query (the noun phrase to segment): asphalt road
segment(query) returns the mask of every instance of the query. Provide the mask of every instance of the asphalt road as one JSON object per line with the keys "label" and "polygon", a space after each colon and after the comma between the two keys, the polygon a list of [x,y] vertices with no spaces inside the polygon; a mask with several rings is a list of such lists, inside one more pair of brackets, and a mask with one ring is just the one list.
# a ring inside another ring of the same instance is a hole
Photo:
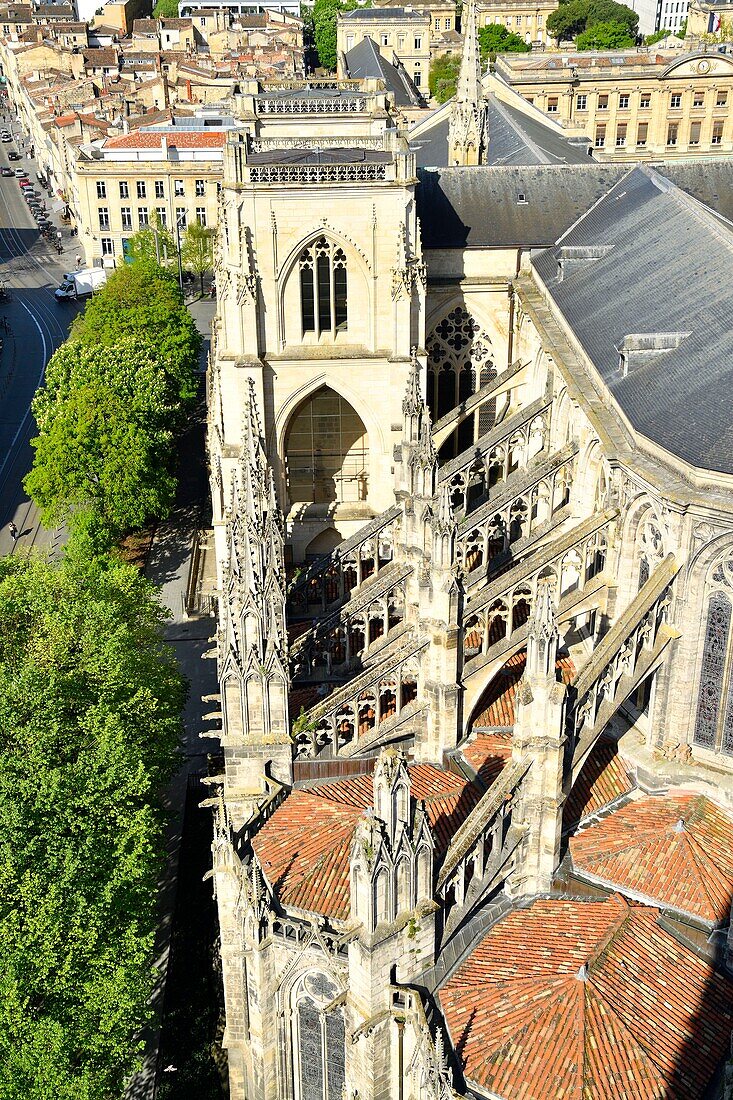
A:
{"label": "asphalt road", "polygon": [[[3,347],[0,353],[0,554],[27,553],[33,548],[54,556],[64,539],[64,531],[47,531],[40,523],[37,510],[23,490],[22,481],[32,463],[33,451],[29,443],[37,431],[30,407],[31,399],[43,379],[46,362],[66,337],[77,307],[70,303],[58,304],[52,295],[64,272],[74,267],[75,242],[64,235],[65,253],[60,255],[42,238],[28,209],[16,178],[0,177],[0,279],[9,287],[12,297],[9,302],[0,301],[0,326],[7,318],[11,331],[7,333],[0,329]],[[22,160],[8,166],[27,168],[30,179],[35,182],[36,165],[25,155]],[[0,166],[8,165],[7,150],[20,147],[15,143],[0,145]],[[17,526],[21,536],[14,547],[7,527],[12,520]],[[42,190],[43,198],[50,210],[51,201]],[[58,224],[58,217],[51,214],[51,220]]]}

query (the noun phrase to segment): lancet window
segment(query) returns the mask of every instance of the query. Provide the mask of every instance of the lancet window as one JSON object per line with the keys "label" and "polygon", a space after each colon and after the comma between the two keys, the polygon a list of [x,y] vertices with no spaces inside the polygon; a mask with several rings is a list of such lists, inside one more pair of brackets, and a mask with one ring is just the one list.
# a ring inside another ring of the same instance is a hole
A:
{"label": "lancet window", "polygon": [[318,338],[324,334],[333,337],[347,329],[347,271],[346,256],[342,248],[323,236],[304,249],[299,258],[302,327],[304,335],[312,333]]}
{"label": "lancet window", "polygon": [[[440,419],[482,386],[497,376],[492,356],[491,342],[474,318],[462,305],[453,308],[434,328],[427,339],[428,365],[428,403],[434,421]],[[482,405],[478,413],[468,419],[454,435],[449,450],[456,453],[468,446],[477,436],[490,430],[495,420],[495,402],[490,401]]]}
{"label": "lancet window", "polygon": [[320,973],[308,973],[301,982],[295,994],[293,1027],[294,1065],[297,1100],[341,1100],[345,1081],[345,1028],[343,1008],[331,1006],[338,993],[337,987],[331,979]]}
{"label": "lancet window", "polygon": [[733,606],[729,592],[723,591],[722,587],[733,588],[733,561],[718,565],[713,574],[713,582],[716,586],[709,599],[708,603],[694,734],[694,743],[704,748],[733,754],[733,675],[731,670],[733,642],[731,635],[731,622]]}

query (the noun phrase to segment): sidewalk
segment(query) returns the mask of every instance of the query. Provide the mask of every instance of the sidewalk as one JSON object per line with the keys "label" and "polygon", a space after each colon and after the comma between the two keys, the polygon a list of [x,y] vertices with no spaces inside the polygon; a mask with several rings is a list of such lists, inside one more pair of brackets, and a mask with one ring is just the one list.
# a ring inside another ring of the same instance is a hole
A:
{"label": "sidewalk", "polygon": [[[215,704],[203,702],[201,697],[217,693],[216,660],[203,656],[214,648],[215,618],[208,616],[186,616],[183,606],[195,531],[209,523],[209,502],[205,450],[205,414],[202,373],[201,401],[179,446],[179,484],[176,508],[168,520],[157,528],[145,574],[160,589],[162,601],[172,614],[163,636],[174,650],[182,672],[189,684],[189,693],[183,716],[183,731],[180,749],[183,764],[169,785],[165,802],[171,817],[167,840],[168,861],[160,896],[161,919],[155,953],[159,976],[153,998],[156,1022],[147,1036],[143,1068],[127,1089],[128,1100],[151,1100],[155,1097],[160,1023],[163,1012],[173,913],[175,909],[179,860],[187,787],[190,776],[207,770],[207,754],[219,751],[219,740],[199,735],[213,725],[204,716],[217,709]],[[201,369],[205,369],[209,347],[208,331],[214,311],[214,302],[193,303],[191,311],[204,338],[200,359]]]}

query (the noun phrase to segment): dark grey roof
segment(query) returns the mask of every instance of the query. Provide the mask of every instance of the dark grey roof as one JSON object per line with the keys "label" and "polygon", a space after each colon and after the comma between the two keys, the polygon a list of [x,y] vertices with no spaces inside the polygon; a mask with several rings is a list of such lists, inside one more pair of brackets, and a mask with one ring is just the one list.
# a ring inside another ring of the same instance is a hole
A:
{"label": "dark grey roof", "polygon": [[[489,93],[489,138],[488,163],[499,165],[522,165],[566,163],[571,164],[585,163],[589,158],[589,143],[587,139],[568,139],[557,133],[554,127],[496,99]],[[442,166],[448,163],[448,116],[444,113],[436,121],[434,126],[411,141],[411,147],[415,151],[418,166]]]}
{"label": "dark grey roof", "polygon": [[393,65],[383,57],[373,39],[367,35],[360,43],[344,55],[349,77],[355,79],[383,79],[389,92],[393,92],[396,106],[420,106],[424,101],[404,68]]}
{"label": "dark grey roof", "polygon": [[418,169],[420,184],[417,190],[417,207],[421,222],[423,243],[426,248],[501,247],[540,248],[552,244],[623,176],[627,170],[624,166],[589,161],[580,166],[479,167]]}
{"label": "dark grey roof", "polygon": [[716,162],[676,163],[655,166],[657,170],[686,192],[720,214],[733,223],[733,160],[721,160]]}
{"label": "dark grey roof", "polygon": [[383,7],[381,8],[360,8],[339,13],[342,20],[351,20],[380,22],[386,19],[414,20],[425,21],[425,14],[421,11],[409,10],[403,7]]}
{"label": "dark grey roof", "polygon": [[[694,466],[733,474],[733,310],[733,231],[722,221],[650,168],[633,168],[555,247],[542,252],[532,260],[539,275],[619,405],[639,432]],[[626,377],[619,366],[621,350],[631,347]]]}

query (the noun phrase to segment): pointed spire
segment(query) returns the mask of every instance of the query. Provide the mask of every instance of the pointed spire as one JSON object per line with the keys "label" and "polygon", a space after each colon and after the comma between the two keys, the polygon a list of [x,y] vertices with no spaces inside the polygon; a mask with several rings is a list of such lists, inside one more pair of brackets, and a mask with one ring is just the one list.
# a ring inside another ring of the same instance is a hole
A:
{"label": "pointed spire", "polygon": [[411,350],[411,363],[406,392],[402,405],[404,416],[410,416],[419,415],[423,406],[420,375],[421,371],[420,364],[417,355],[417,348],[413,346]]}
{"label": "pointed spire", "polygon": [[483,91],[477,17],[475,0],[467,0],[464,10],[463,29],[464,38],[462,58],[456,93],[449,120],[448,147],[448,165],[477,165],[485,163],[489,138],[488,127],[488,105]]}
{"label": "pointed spire", "polygon": [[539,583],[528,629],[528,639],[526,673],[527,678],[555,679],[555,673],[559,636],[553,605],[550,581],[544,580]]}
{"label": "pointed spire", "polygon": [[463,29],[464,39],[461,65],[456,90],[456,101],[473,106],[477,106],[482,96],[480,51],[478,37],[477,16],[475,0],[469,0],[464,8],[464,18]]}

